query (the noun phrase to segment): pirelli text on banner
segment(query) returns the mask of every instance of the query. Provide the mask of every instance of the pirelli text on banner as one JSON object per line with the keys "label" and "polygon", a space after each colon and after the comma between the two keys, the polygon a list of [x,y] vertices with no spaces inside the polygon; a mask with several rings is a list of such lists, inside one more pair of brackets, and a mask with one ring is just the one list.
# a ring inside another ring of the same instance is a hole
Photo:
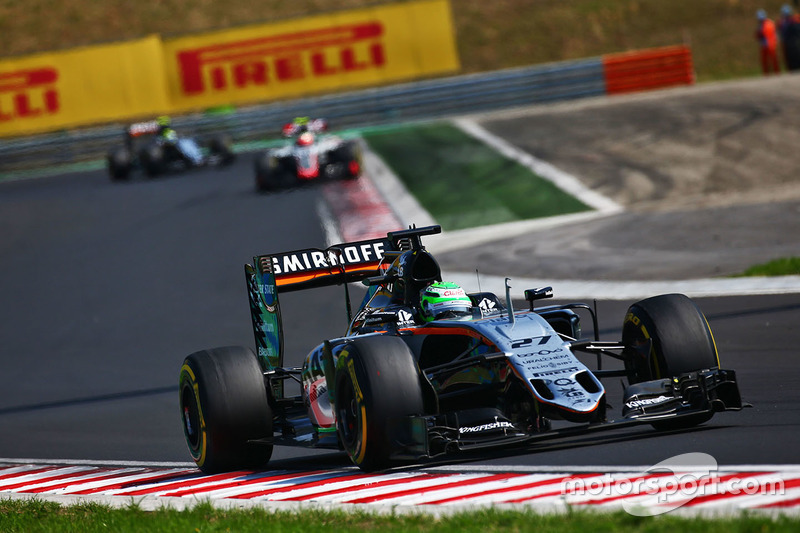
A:
{"label": "pirelli text on banner", "polygon": [[456,71],[459,67],[449,0],[417,0],[263,24],[163,40],[157,34],[135,40],[0,60],[0,136],[20,135],[120,120],[136,121],[147,116],[198,110],[221,105],[253,103],[375,85]]}
{"label": "pirelli text on banner", "polygon": [[125,119],[167,111],[169,107],[166,97],[166,84],[161,41],[156,35],[133,41],[108,44],[0,60],[0,136],[34,133]]}
{"label": "pirelli text on banner", "polygon": [[[325,28],[309,33],[290,33],[223,44],[216,44],[194,49],[182,50],[176,55],[180,68],[182,92],[187,95],[201,94],[210,90],[225,90],[231,88],[245,89],[249,86],[265,86],[271,82],[278,83],[309,79],[381,67],[385,64],[384,46],[380,39],[384,32],[383,26],[376,21],[367,23]],[[329,49],[336,49],[332,55]]]}
{"label": "pirelli text on banner", "polygon": [[5,122],[44,115],[52,115],[58,112],[60,106],[59,95],[56,85],[59,75],[58,69],[52,67],[41,67],[0,73],[0,122]]}
{"label": "pirelli text on banner", "polygon": [[373,7],[179,38],[165,41],[164,46],[170,97],[177,108],[193,108],[231,103],[261,101],[378,84],[454,71],[459,68],[452,20],[448,0],[420,0],[393,4],[384,4]]}

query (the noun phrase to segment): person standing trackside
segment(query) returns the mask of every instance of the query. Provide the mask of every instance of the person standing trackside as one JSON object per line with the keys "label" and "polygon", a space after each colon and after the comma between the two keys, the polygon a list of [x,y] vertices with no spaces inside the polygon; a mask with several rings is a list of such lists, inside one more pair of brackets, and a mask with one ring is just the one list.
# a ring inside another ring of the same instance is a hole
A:
{"label": "person standing trackside", "polygon": [[800,69],[800,15],[794,13],[791,7],[786,3],[781,10],[781,17],[778,23],[778,30],[782,47],[785,66],[787,71],[794,71]]}
{"label": "person standing trackside", "polygon": [[756,38],[759,42],[762,70],[765,76],[771,73],[780,73],[780,68],[778,60],[777,49],[778,40],[776,28],[774,23],[767,15],[765,10],[759,9],[757,12],[758,25],[756,33]]}

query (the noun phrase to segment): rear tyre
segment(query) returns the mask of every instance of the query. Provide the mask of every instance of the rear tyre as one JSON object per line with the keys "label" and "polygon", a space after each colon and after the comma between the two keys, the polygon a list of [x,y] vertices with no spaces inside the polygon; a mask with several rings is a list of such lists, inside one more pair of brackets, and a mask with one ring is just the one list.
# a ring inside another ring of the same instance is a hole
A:
{"label": "rear tyre", "polygon": [[255,165],[256,189],[261,192],[267,192],[273,190],[277,185],[274,177],[277,170],[275,162],[275,158],[271,157],[267,152],[258,156],[255,161]]}
{"label": "rear tyre", "polygon": [[296,171],[290,158],[280,158],[276,157],[267,151],[256,158],[254,167],[256,180],[256,189],[261,192],[268,192],[288,188],[296,184]]}
{"label": "rear tyre", "polygon": [[179,382],[180,408],[185,439],[191,455],[199,468],[206,473],[212,473],[243,469],[254,469],[266,465],[272,454],[272,444],[254,444],[247,441],[272,437],[272,412],[269,404],[262,370],[252,350],[242,347],[224,347],[193,353],[186,358],[180,372]]}
{"label": "rear tyre", "polygon": [[[631,383],[670,378],[686,373],[719,368],[718,354],[711,330],[704,315],[692,300],[681,294],[667,294],[646,299],[631,305],[623,323],[622,343],[629,348],[625,364]],[[652,424],[658,429],[675,429],[695,426],[710,419],[714,414],[710,412]],[[650,350],[645,349],[650,342]]]}
{"label": "rear tyre", "polygon": [[209,149],[210,153],[218,158],[219,164],[224,166],[232,164],[235,159],[235,154],[233,151],[233,143],[231,137],[228,135],[220,135],[212,138],[209,143]]}
{"label": "rear tyre", "polygon": [[387,468],[392,465],[391,455],[396,446],[395,440],[402,432],[391,422],[401,417],[424,414],[423,395],[418,367],[411,352],[400,338],[379,336],[356,339],[342,350],[337,361],[335,396],[335,406],[338,432],[344,448],[353,462],[363,470],[370,471]]}
{"label": "rear tyre", "polygon": [[162,173],[163,173],[165,164],[165,151],[162,146],[155,144],[151,144],[141,150],[139,157],[143,170],[148,177],[154,177]]}
{"label": "rear tyre", "polygon": [[108,154],[107,159],[109,175],[112,181],[120,181],[127,180],[129,177],[132,164],[132,157],[130,151],[125,148],[118,148]]}

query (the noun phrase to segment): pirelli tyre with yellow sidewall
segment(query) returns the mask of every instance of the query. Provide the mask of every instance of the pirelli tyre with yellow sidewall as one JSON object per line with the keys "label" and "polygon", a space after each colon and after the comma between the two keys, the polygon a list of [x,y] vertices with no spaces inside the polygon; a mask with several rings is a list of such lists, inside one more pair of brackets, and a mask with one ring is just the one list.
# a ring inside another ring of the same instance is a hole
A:
{"label": "pirelli tyre with yellow sidewall", "polygon": [[366,471],[390,467],[392,452],[403,439],[401,426],[386,423],[407,416],[423,415],[424,411],[420,371],[412,354],[405,342],[395,337],[372,336],[353,340],[338,353],[335,387],[335,400],[337,426],[342,445],[354,463]]}
{"label": "pirelli tyre with yellow sidewall", "polygon": [[186,358],[181,368],[179,380],[180,404],[184,435],[192,458],[204,472],[211,473],[240,468],[257,468],[266,464],[270,458],[273,446],[262,443],[255,444],[251,441],[271,436],[272,430],[272,413],[268,401],[262,373],[254,353],[250,349],[241,347],[224,347],[193,353]]}

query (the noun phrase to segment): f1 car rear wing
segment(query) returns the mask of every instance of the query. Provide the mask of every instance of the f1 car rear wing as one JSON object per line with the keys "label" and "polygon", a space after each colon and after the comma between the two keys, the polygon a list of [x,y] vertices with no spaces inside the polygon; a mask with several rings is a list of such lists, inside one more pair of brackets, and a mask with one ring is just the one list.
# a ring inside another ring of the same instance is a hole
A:
{"label": "f1 car rear wing", "polygon": [[132,137],[139,137],[139,136],[157,133],[159,129],[159,124],[155,121],[149,121],[145,122],[142,122],[130,124],[127,129],[127,134]]}
{"label": "f1 car rear wing", "polygon": [[125,146],[130,151],[134,151],[134,139],[157,134],[160,128],[159,124],[155,120],[153,121],[139,122],[130,124],[126,127],[124,132]]}
{"label": "f1 car rear wing", "polygon": [[[273,254],[255,256],[252,264],[245,264],[245,270],[257,355],[265,372],[282,367],[283,357],[283,334],[278,295],[282,293],[318,287],[338,285],[350,283],[381,275],[395,257],[406,250],[423,248],[419,236],[441,233],[440,225],[389,232],[385,238],[338,244],[325,249],[312,248]],[[345,294],[349,312],[349,294]]]}
{"label": "f1 car rear wing", "polygon": [[379,273],[379,265],[383,259],[384,253],[392,249],[392,243],[387,239],[375,239],[335,245],[325,249],[306,249],[254,257],[255,268],[262,273],[271,272],[274,276],[278,292],[288,292],[310,288],[354,282]]}

